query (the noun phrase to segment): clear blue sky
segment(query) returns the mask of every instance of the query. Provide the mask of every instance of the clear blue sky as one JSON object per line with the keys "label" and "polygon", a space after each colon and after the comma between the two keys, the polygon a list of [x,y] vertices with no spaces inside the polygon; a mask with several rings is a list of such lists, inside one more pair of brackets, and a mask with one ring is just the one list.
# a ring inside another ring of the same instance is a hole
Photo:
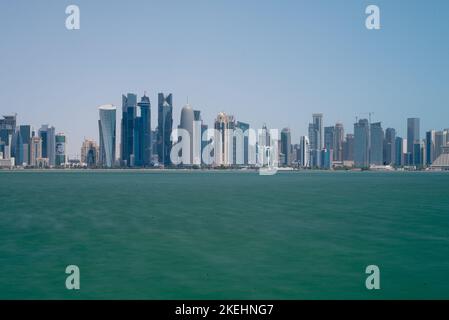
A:
{"label": "clear blue sky", "polygon": [[[109,103],[117,105],[120,116],[122,93],[135,92],[140,96],[147,90],[152,103],[154,124],[157,116],[157,92],[173,92],[175,123],[178,123],[180,111],[188,96],[191,104],[202,111],[204,120],[210,125],[219,111],[224,111],[258,128],[265,122],[272,128],[291,127],[294,142],[299,142],[299,136],[307,133],[307,126],[313,112],[323,112],[325,126],[342,120],[347,132],[352,132],[355,117],[370,111],[374,112],[373,120],[382,121],[384,127],[395,127],[404,137],[407,117],[421,117],[421,133],[430,128],[440,129],[449,127],[449,0],[426,1],[400,0],[378,1],[340,0],[316,1],[258,0],[148,1],[51,0],[33,1],[14,0],[0,2],[0,114],[18,113],[18,123],[38,126],[47,122],[68,135],[69,155],[78,154],[84,136],[98,139],[98,105]],[[378,4],[381,10],[381,31],[370,31],[365,28],[365,7],[370,4]],[[68,31],[65,27],[65,7],[75,3],[81,8],[81,31]]]}

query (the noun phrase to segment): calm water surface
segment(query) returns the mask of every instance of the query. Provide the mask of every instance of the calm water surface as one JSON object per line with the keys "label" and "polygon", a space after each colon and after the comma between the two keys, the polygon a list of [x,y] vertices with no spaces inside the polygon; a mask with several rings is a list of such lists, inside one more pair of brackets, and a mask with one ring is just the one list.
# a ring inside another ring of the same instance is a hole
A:
{"label": "calm water surface", "polygon": [[[0,299],[106,299],[323,299],[358,298],[362,299],[449,298],[449,174],[441,173],[310,172],[304,173],[283,173],[269,177],[261,177],[254,173],[224,172],[46,172],[0,172]],[[65,290],[65,267],[71,264],[79,265],[81,272],[81,290],[76,292]],[[365,290],[365,266],[377,264],[381,270],[381,290],[374,292]]]}

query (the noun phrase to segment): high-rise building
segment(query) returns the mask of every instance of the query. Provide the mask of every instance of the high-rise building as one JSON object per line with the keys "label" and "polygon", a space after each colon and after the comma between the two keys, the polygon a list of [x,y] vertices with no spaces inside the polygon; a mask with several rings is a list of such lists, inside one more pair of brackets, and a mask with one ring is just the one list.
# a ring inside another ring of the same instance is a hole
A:
{"label": "high-rise building", "polygon": [[317,131],[317,142],[316,149],[320,150],[324,148],[324,143],[323,124],[323,114],[321,113],[316,113],[312,115],[313,119],[313,123],[316,131]]}
{"label": "high-rise building", "polygon": [[[150,166],[152,162],[151,113],[151,105],[150,100],[145,93],[138,104],[137,101],[137,95],[130,93],[122,96],[122,110],[121,135],[121,157],[122,165],[130,167],[141,167]],[[100,158],[102,157],[101,152],[101,140],[100,143]]]}
{"label": "high-rise building", "polygon": [[149,97],[147,97],[145,93],[138,105],[140,109],[140,115],[136,121],[138,130],[136,134],[138,138],[135,142],[136,150],[139,150],[138,155],[135,156],[136,160],[138,166],[142,166],[147,167],[152,165],[152,142],[151,119],[151,105]]}
{"label": "high-rise building", "polygon": [[396,159],[396,146],[395,148],[396,140],[396,130],[393,128],[387,128],[385,133],[384,150],[384,163],[387,165],[394,165],[396,162],[395,157]]}
{"label": "high-rise building", "polygon": [[404,165],[405,161],[404,154],[405,153],[404,146],[406,149],[406,142],[404,145],[404,139],[403,139],[400,137],[396,137],[395,142],[395,166],[399,167]]}
{"label": "high-rise building", "polygon": [[27,125],[20,125],[19,128],[17,136],[16,149],[16,159],[15,161],[17,165],[23,165],[25,166],[30,164],[30,155],[31,133],[31,126]]}
{"label": "high-rise building", "polygon": [[233,144],[233,131],[235,128],[235,124],[234,117],[226,115],[224,112],[220,112],[216,118],[214,127],[216,131],[215,144],[215,164],[219,166],[228,166],[232,164],[233,158],[232,152]]}
{"label": "high-rise building", "polygon": [[42,158],[47,158],[48,160],[48,165],[51,167],[55,166],[56,155],[55,136],[55,128],[51,126],[47,125],[42,125],[40,129],[39,130],[38,134],[42,141]]}
{"label": "high-rise building", "polygon": [[312,114],[312,123],[309,124],[308,135],[310,143],[310,165],[313,167],[321,167],[321,151],[324,147],[324,141],[323,114],[319,113]]}
{"label": "high-rise building", "polygon": [[[110,105],[103,105],[99,107],[99,138],[100,142],[99,153],[99,161],[100,165],[110,168],[114,165],[116,152],[116,106]],[[128,162],[128,159],[132,159],[131,154],[127,154],[128,151],[130,151],[129,147],[133,148],[131,143],[124,147],[126,148],[126,153],[123,154]],[[130,142],[125,136],[121,135],[125,139],[125,143]],[[131,115],[133,111],[130,109],[130,113],[125,116]],[[125,128],[127,131],[130,127],[126,128],[127,127],[125,124]]]}
{"label": "high-rise building", "polygon": [[291,140],[291,132],[289,128],[284,128],[281,132],[281,153],[283,156],[283,161],[282,165],[287,166],[291,166],[292,162],[292,156],[291,151],[292,147]]}
{"label": "high-rise building", "polygon": [[343,152],[344,132],[344,127],[342,123],[336,123],[335,127],[334,138],[334,150],[333,157],[335,161],[339,161],[339,162],[343,161]]}
{"label": "high-rise building", "polygon": [[310,149],[309,140],[307,136],[301,136],[300,141],[300,155],[301,153],[300,159],[300,163],[302,167],[306,168],[310,167]]}
{"label": "high-rise building", "polygon": [[435,132],[435,159],[439,157],[442,153],[443,151],[443,146],[444,148],[447,144],[446,139],[447,141],[447,137],[449,137],[447,131],[439,131]]}
{"label": "high-rise building", "polygon": [[[408,118],[407,121],[407,153],[411,153],[412,161],[414,161],[414,155],[413,157],[414,148],[414,144],[420,142],[420,119],[418,118]],[[413,164],[415,163],[411,163],[409,164]]]}
{"label": "high-rise building", "polygon": [[[134,166],[134,157],[135,152],[134,147],[136,141],[134,137],[135,131],[137,108],[137,96],[129,92],[126,96],[122,94],[122,109],[121,132],[121,157],[122,165],[130,167]],[[100,138],[100,159],[101,157],[101,135]]]}
{"label": "high-rise building", "polygon": [[361,119],[356,123],[354,125],[354,165],[359,168],[365,168],[369,167],[369,157],[370,151],[369,153],[370,135],[370,128],[369,123],[367,119]]}
{"label": "high-rise building", "polygon": [[8,159],[11,157],[15,157],[15,151],[12,144],[15,133],[16,127],[16,115],[9,116],[3,116],[3,119],[0,119],[0,143],[2,143],[2,150],[0,150],[3,154],[4,159]]}
{"label": "high-rise building", "polygon": [[325,169],[331,169],[333,164],[332,160],[333,156],[332,157],[333,150],[324,148],[325,149],[322,149],[320,153],[321,155],[321,160],[322,168]]}
{"label": "high-rise building", "polygon": [[36,167],[38,163],[38,160],[42,158],[42,140],[40,137],[36,136],[35,136],[31,138],[30,155],[30,165]]}
{"label": "high-rise building", "polygon": [[425,160],[426,166],[430,166],[436,158],[435,142],[436,134],[435,130],[431,130],[426,132],[425,153]]}
{"label": "high-rise building", "polygon": [[383,160],[384,138],[384,132],[380,122],[370,124],[370,164],[377,165],[383,165],[384,161]]}
{"label": "high-rise building", "polygon": [[67,158],[66,155],[66,138],[65,134],[61,133],[57,133],[55,137],[55,165],[58,166],[64,166],[66,163]]}
{"label": "high-rise building", "polygon": [[[242,121],[237,121],[236,125],[236,129],[240,129],[242,134],[243,134],[243,146],[241,146],[237,141],[237,139],[238,138],[234,137],[234,164],[239,164],[248,165],[249,163],[249,132],[250,126],[248,123],[240,122]],[[241,161],[238,161],[237,155],[240,151],[241,154],[243,151],[243,159],[239,159]],[[238,163],[242,161],[244,162],[242,163]]]}
{"label": "high-rise building", "polygon": [[345,141],[343,143],[343,160],[346,161],[354,161],[354,134],[347,134],[346,137]]}
{"label": "high-rise building", "polygon": [[419,168],[423,166],[423,156],[424,144],[420,141],[418,141],[414,143],[413,147],[413,151],[412,155],[413,159],[413,165]]}
{"label": "high-rise building", "polygon": [[170,155],[172,143],[171,140],[171,135],[173,123],[173,112],[172,93],[166,96],[162,93],[158,93],[158,152],[159,162],[161,165],[168,166],[170,165]]}
{"label": "high-rise building", "polygon": [[[197,139],[194,140],[194,128],[195,114],[193,109],[190,104],[186,104],[181,111],[180,124],[179,128],[184,130],[188,132],[189,137],[188,150],[182,150],[182,152],[188,152],[188,154],[183,154],[183,158],[186,159],[186,163],[182,163],[185,165],[189,165],[193,164],[193,156],[194,142],[196,143],[195,148],[199,147]],[[198,112],[196,116],[199,116]],[[185,143],[184,146],[188,146]]]}
{"label": "high-rise building", "polygon": [[199,110],[194,110],[194,114],[193,137],[193,147],[192,152],[193,156],[192,160],[194,165],[198,165],[197,166],[202,164],[202,157],[203,145],[202,136],[204,131],[203,124],[201,116],[201,111]]}
{"label": "high-rise building", "polygon": [[81,149],[81,163],[85,164],[86,166],[90,168],[97,166],[97,165],[99,161],[99,148],[97,144],[94,140],[86,139],[83,142]]}
{"label": "high-rise building", "polygon": [[335,138],[335,127],[333,126],[329,126],[324,128],[324,148],[328,150],[334,150]]}

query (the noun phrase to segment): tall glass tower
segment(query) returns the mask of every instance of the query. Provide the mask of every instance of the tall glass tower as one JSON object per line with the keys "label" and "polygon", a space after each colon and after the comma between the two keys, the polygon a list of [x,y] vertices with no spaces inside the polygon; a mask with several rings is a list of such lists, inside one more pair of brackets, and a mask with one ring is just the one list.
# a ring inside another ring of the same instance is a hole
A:
{"label": "tall glass tower", "polygon": [[137,136],[139,136],[138,143],[134,149],[139,150],[138,162],[136,158],[136,163],[141,166],[147,167],[151,165],[152,161],[151,159],[152,151],[152,142],[151,119],[151,107],[150,100],[145,93],[138,105],[140,109],[140,116],[137,118],[138,126]]}
{"label": "tall glass tower", "polygon": [[414,160],[413,152],[414,154],[414,144],[420,142],[420,119],[418,118],[408,118],[407,121],[407,152],[411,153],[412,160],[413,158]]}
{"label": "tall glass tower", "polygon": [[362,119],[354,124],[354,165],[359,168],[367,168],[369,165],[369,157],[370,131],[370,127],[369,123],[367,119]]}
{"label": "tall glass tower", "polygon": [[134,147],[136,142],[134,138],[136,121],[135,121],[137,110],[137,96],[129,92],[126,96],[122,94],[122,111],[121,134],[121,161],[124,166],[134,166],[134,158],[135,152]]}
{"label": "tall glass tower", "polygon": [[100,118],[99,123],[99,130],[100,146],[99,159],[101,165],[109,168],[112,167],[115,161],[116,147],[116,107],[112,105],[103,105],[99,107],[99,114]]}
{"label": "tall glass tower", "polygon": [[383,159],[384,141],[384,132],[380,122],[372,123],[370,126],[371,131],[370,132],[370,164],[377,165],[383,165],[384,161]]}
{"label": "tall glass tower", "polygon": [[162,93],[158,93],[158,137],[157,141],[158,149],[158,155],[159,163],[165,166],[170,165],[170,155],[172,142],[171,141],[171,135],[173,124],[173,108],[172,93],[166,96]]}

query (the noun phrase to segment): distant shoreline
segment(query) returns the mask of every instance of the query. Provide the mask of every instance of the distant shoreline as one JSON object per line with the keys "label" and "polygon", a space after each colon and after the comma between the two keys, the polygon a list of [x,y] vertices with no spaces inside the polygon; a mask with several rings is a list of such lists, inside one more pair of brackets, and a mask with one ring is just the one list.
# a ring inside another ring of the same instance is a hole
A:
{"label": "distant shoreline", "polygon": [[[196,173],[194,172],[203,173],[258,173],[258,168],[236,169],[238,168],[214,169],[208,169],[178,168],[161,169],[149,168],[113,168],[109,169],[105,168],[90,168],[92,169],[84,168],[66,168],[68,169],[60,168],[33,169],[1,168],[0,172],[29,172],[43,173],[50,172],[60,173],[65,172],[83,172],[87,173],[104,172],[114,173],[125,172],[159,173]],[[412,173],[423,172],[428,173],[449,172],[449,170],[368,170],[370,169],[364,170],[353,169],[345,170],[333,170],[311,169],[304,170],[302,169],[292,169],[280,168],[277,173],[338,173],[342,172],[349,173],[359,173],[363,172],[376,173]]]}

